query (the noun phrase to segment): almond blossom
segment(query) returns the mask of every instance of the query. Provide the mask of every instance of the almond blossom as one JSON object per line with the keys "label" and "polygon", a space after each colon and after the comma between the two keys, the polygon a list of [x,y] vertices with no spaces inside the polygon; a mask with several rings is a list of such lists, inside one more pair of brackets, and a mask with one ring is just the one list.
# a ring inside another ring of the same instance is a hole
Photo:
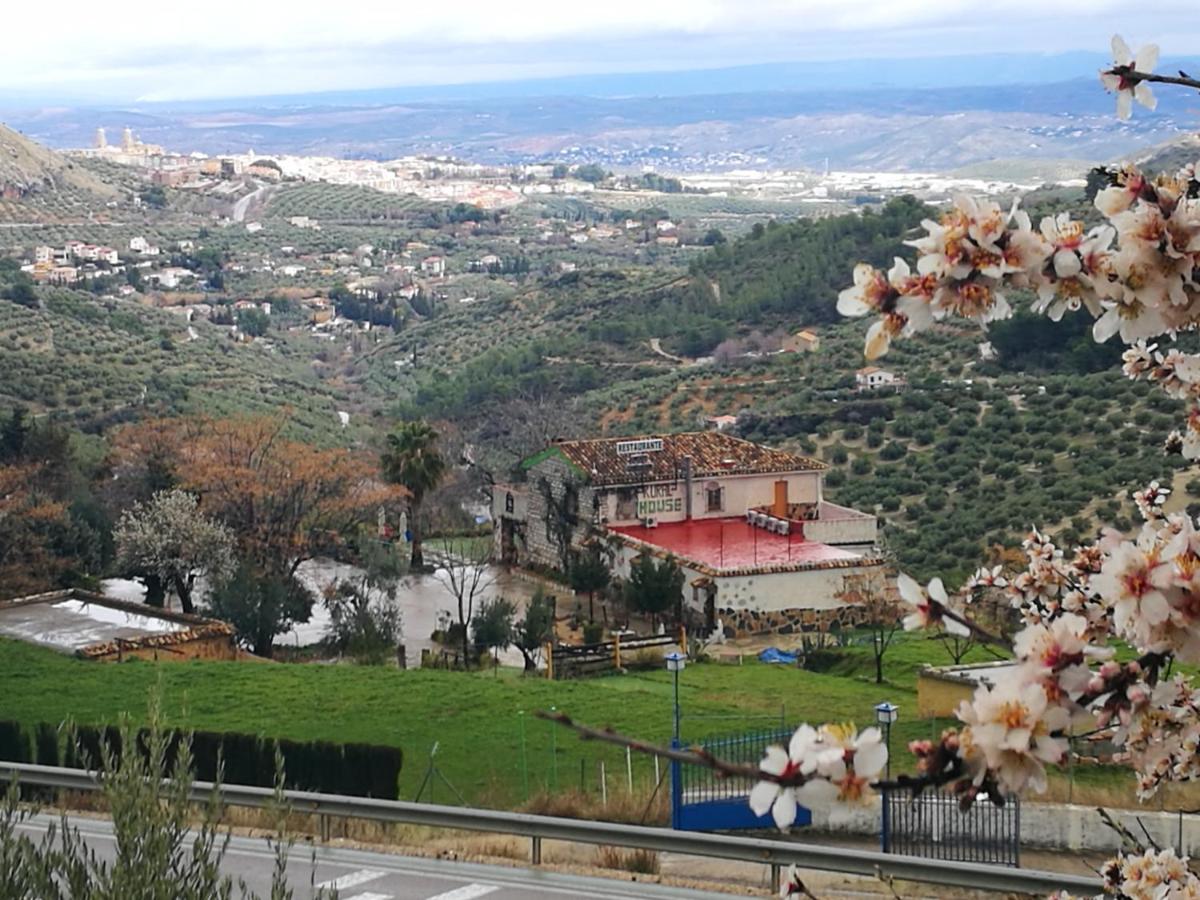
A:
{"label": "almond blossom", "polygon": [[1050,705],[1045,691],[1039,683],[1022,684],[1014,679],[1006,679],[994,687],[980,686],[971,701],[962,701],[956,714],[969,728],[969,748],[966,755],[986,764],[986,769],[979,769],[976,775],[977,784],[986,772],[994,775],[1003,793],[1018,793],[1028,788],[1038,791],[1046,789],[1045,764],[1060,762],[1067,750],[1067,741],[1055,734],[1062,732],[1069,723],[1069,713],[1061,707]]}
{"label": "almond blossom", "polygon": [[937,578],[932,579],[926,588],[922,588],[917,582],[905,573],[900,573],[897,577],[897,587],[902,600],[913,610],[903,618],[903,626],[905,630],[917,630],[939,624],[943,626],[947,632],[965,637],[970,635],[969,628],[952,616],[944,615],[949,606],[949,599],[941,579]]}
{"label": "almond blossom", "polygon": [[[764,759],[760,762],[760,770],[785,781],[810,774],[816,769],[816,762],[812,750],[818,739],[817,731],[807,724],[803,724],[792,734],[787,751],[778,746],[770,746],[766,748]],[[781,784],[775,780],[765,780],[757,783],[750,793],[749,804],[756,815],[763,816],[770,810],[777,827],[787,829],[794,823],[797,812],[796,792],[793,786]]]}
{"label": "almond blossom", "polygon": [[1156,108],[1157,102],[1149,86],[1137,78],[1137,74],[1150,74],[1157,64],[1159,53],[1158,45],[1148,44],[1141,47],[1135,55],[1124,40],[1118,35],[1114,35],[1111,42],[1114,64],[1112,69],[1100,72],[1101,82],[1106,90],[1117,93],[1117,116],[1127,120],[1131,114],[1132,103],[1136,99],[1138,103],[1152,110]]}
{"label": "almond blossom", "polygon": [[878,728],[870,727],[859,733],[853,725],[823,725],[819,732],[818,741],[812,745],[816,777],[809,780],[796,790],[797,798],[807,806],[819,806],[831,803],[855,804],[863,802],[873,795],[872,785],[882,773],[888,760],[888,752]]}

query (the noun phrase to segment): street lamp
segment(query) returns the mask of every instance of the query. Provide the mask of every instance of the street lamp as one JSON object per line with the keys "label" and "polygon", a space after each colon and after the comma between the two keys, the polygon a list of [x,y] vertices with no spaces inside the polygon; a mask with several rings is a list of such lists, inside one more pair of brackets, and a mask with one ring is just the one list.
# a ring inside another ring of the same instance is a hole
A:
{"label": "street lamp", "polygon": [[680,715],[679,692],[679,675],[686,665],[686,654],[675,651],[665,655],[667,670],[673,674],[674,690],[674,740],[677,745],[680,740]]}
{"label": "street lamp", "polygon": [[885,737],[885,745],[888,752],[885,778],[890,781],[890,762],[891,758],[890,741],[891,726],[898,720],[898,706],[887,701],[875,705],[876,721],[883,729]]}

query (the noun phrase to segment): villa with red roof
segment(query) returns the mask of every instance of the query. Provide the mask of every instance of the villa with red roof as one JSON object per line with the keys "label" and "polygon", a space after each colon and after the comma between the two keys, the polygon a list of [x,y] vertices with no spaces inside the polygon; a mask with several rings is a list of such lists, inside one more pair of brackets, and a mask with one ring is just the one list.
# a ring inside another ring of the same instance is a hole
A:
{"label": "villa with red roof", "polygon": [[673,557],[686,573],[684,604],[696,625],[709,633],[720,623],[726,635],[819,630],[856,623],[856,609],[839,599],[851,586],[883,573],[876,549],[876,517],[828,502],[823,495],[824,462],[767,447],[715,431],[641,437],[558,441],[524,462],[525,482],[495,487],[493,512],[497,557],[512,565],[540,565],[564,571],[572,553],[597,540],[612,548],[613,575],[627,578],[631,562],[640,556]]}

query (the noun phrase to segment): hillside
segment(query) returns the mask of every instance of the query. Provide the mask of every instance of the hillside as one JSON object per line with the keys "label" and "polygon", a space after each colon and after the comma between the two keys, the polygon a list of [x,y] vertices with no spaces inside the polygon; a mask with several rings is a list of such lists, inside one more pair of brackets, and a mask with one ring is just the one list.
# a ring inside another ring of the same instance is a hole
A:
{"label": "hillside", "polygon": [[7,200],[27,200],[39,195],[58,193],[88,194],[95,200],[105,201],[117,198],[119,191],[76,162],[27,138],[6,126],[0,123],[0,196]]}
{"label": "hillside", "polygon": [[1190,134],[1154,147],[1142,153],[1133,155],[1131,160],[1146,171],[1155,173],[1160,172],[1173,173],[1187,165],[1200,162],[1200,135]]}

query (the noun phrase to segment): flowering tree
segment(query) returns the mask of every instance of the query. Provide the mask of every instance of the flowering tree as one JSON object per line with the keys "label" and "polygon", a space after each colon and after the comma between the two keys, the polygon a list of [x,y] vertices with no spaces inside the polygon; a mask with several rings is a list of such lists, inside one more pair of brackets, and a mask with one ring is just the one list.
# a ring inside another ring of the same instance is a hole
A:
{"label": "flowering tree", "polygon": [[[1067,550],[1035,529],[1023,544],[1026,560],[1020,572],[984,569],[953,597],[937,578],[924,587],[902,573],[897,586],[909,610],[904,627],[940,631],[1007,648],[1010,642],[982,627],[970,609],[978,589],[1003,592],[1022,622],[1010,646],[1017,665],[993,686],[982,686],[956,710],[960,724],[935,739],[912,742],[918,772],[883,783],[887,752],[876,727],[859,732],[851,725],[800,725],[786,748],[770,747],[756,772],[713,758],[702,750],[678,752],[627,741],[631,746],[715,769],[725,776],[757,777],[749,805],[784,829],[794,822],[798,805],[861,802],[880,786],[916,791],[945,786],[967,807],[981,798],[1001,804],[1009,795],[1046,788],[1046,766],[1066,758],[1068,728],[1108,729],[1136,772],[1139,796],[1148,799],[1166,782],[1200,779],[1200,693],[1186,674],[1170,674],[1172,662],[1200,663],[1200,524],[1185,514],[1165,514],[1166,488],[1154,483],[1134,497],[1145,521],[1133,540],[1108,529],[1097,543]],[[1016,204],[1007,212],[994,203],[961,196],[939,220],[923,222],[925,234],[908,243],[916,250],[915,265],[899,257],[886,273],[861,263],[837,304],[844,316],[877,315],[866,336],[866,357],[877,358],[897,339],[909,337],[953,316],[986,324],[1012,315],[1011,291],[1031,291],[1033,311],[1058,322],[1066,312],[1083,310],[1094,319],[1093,336],[1100,343],[1116,336],[1128,346],[1123,369],[1130,378],[1149,380],[1188,405],[1186,424],[1168,440],[1168,450],[1200,459],[1200,355],[1151,343],[1200,329],[1200,163],[1172,175],[1146,176],[1130,165],[1108,173],[1094,203],[1107,222],[1090,229],[1066,213],[1045,217],[1036,227]],[[1112,859],[1102,870],[1107,895],[1133,900],[1200,897],[1200,879],[1171,850],[1153,849]],[[1118,115],[1128,118],[1134,101],[1153,109],[1152,81],[1200,89],[1200,79],[1153,74],[1158,48],[1144,47],[1135,55],[1119,37],[1113,39],[1114,65],[1100,74],[1105,87],[1116,93]],[[783,896],[809,896],[793,870],[784,885]],[[1137,658],[1123,664],[1113,657],[1116,640],[1134,647]],[[614,741],[612,734],[574,726],[584,737]]]}
{"label": "flowering tree", "polygon": [[158,492],[146,503],[135,503],[123,512],[114,532],[118,560],[123,567],[147,581],[147,603],[162,607],[166,588],[175,590],[184,613],[194,613],[193,591],[197,577],[204,575],[212,582],[219,582],[232,573],[234,566],[234,538],[226,527],[201,512],[195,495],[176,489]]}
{"label": "flowering tree", "polygon": [[[918,776],[898,779],[900,786],[950,785],[964,803],[1046,787],[1046,765],[1062,761],[1068,751],[1067,728],[1081,724],[1111,731],[1137,773],[1139,797],[1149,798],[1167,781],[1190,781],[1200,776],[1200,696],[1187,676],[1168,677],[1172,661],[1200,662],[1200,530],[1189,515],[1163,513],[1168,490],[1154,482],[1135,498],[1146,524],[1132,541],[1110,529],[1094,544],[1064,551],[1036,529],[1023,544],[1028,565],[1009,580],[996,570],[982,570],[971,584],[1003,589],[1024,624],[1011,643],[1017,666],[994,686],[982,686],[956,712],[962,726],[909,746],[918,758]],[[970,318],[982,325],[1012,315],[1008,291],[1021,288],[1035,294],[1031,309],[1058,322],[1067,311],[1084,310],[1094,318],[1093,337],[1100,343],[1117,336],[1131,348],[1123,356],[1127,376],[1150,381],[1189,405],[1186,425],[1170,437],[1167,448],[1200,459],[1200,356],[1147,343],[1195,330],[1200,323],[1200,181],[1196,166],[1152,178],[1129,166],[1110,173],[1093,201],[1107,223],[1089,229],[1066,213],[1045,217],[1036,229],[1025,212],[962,196],[938,221],[926,220],[924,235],[909,243],[918,252],[915,269],[899,257],[887,273],[862,264],[854,271],[854,285],[839,295],[838,310],[846,315],[878,314],[867,335],[866,356],[885,354],[892,340],[915,334],[948,317]],[[787,774],[805,794],[816,777],[846,795],[841,766],[877,771],[873,739],[862,749],[833,733],[800,729],[786,754],[777,750],[762,766],[777,777],[758,786],[756,808],[765,808],[767,794],[786,791]],[[1197,896],[1200,880],[1172,852],[1155,850],[1115,858],[1103,871],[1107,893],[1128,898]],[[902,574],[899,587],[911,610],[906,626],[939,629],[1002,644],[972,620],[966,602],[972,591],[949,598],[937,578],[924,589]],[[1153,76],[1158,50],[1151,45],[1134,54],[1119,37],[1113,38],[1114,66],[1100,75],[1104,86],[1117,94],[1118,115],[1128,118],[1133,101],[1154,108],[1149,81],[1200,87],[1190,76]],[[1138,657],[1124,664],[1112,658],[1116,639],[1135,647]]]}

